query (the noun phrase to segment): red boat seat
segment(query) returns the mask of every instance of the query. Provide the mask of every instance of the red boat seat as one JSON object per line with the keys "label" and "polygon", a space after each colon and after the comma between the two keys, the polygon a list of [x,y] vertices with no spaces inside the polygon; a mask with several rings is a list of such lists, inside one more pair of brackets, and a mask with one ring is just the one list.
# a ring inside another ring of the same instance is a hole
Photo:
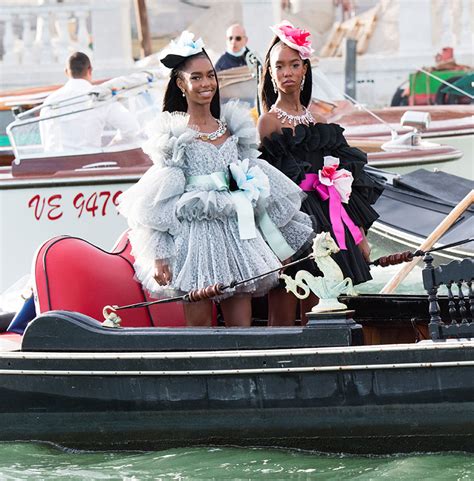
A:
{"label": "red boat seat", "polygon": [[[144,291],[141,285],[134,277],[133,260],[130,243],[126,231],[119,239],[111,252],[107,252],[80,238],[62,236],[53,238],[45,242],[38,250],[33,261],[36,308],[38,313],[53,310],[66,310],[80,312],[100,321],[103,320],[102,308],[107,305],[124,305],[152,300]],[[181,327],[185,325],[183,306],[179,303],[170,303],[153,306],[119,311],[123,327]]]}

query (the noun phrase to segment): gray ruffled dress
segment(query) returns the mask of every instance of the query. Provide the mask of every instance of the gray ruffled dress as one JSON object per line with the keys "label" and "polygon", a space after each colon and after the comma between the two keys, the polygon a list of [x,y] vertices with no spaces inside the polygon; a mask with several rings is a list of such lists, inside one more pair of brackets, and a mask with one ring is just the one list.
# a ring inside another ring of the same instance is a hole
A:
{"label": "gray ruffled dress", "polygon": [[[149,128],[149,139],[143,149],[155,163],[139,181],[121,196],[119,210],[128,220],[136,276],[153,297],[175,296],[219,282],[225,284],[250,278],[281,266],[281,261],[307,246],[314,234],[311,218],[299,211],[304,194],[297,185],[265,161],[257,158],[260,154],[256,147],[256,129],[247,109],[236,102],[229,102],[222,108],[222,120],[226,123],[231,136],[218,146],[199,140],[195,130],[188,127],[188,114],[164,112]],[[275,273],[246,283],[226,292],[225,296],[240,293],[262,295],[277,284],[279,274]],[[155,259],[166,260],[172,271],[172,280],[168,286],[159,286],[153,277]]]}

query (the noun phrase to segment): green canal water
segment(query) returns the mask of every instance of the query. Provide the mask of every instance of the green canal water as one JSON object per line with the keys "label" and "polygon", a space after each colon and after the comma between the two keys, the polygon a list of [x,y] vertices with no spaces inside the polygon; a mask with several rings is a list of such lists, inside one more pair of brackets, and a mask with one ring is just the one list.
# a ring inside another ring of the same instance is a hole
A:
{"label": "green canal water", "polygon": [[397,455],[378,457],[358,457],[343,455],[328,455],[306,451],[247,448],[193,448],[141,453],[105,452],[86,452],[63,450],[49,445],[30,443],[0,443],[0,480],[44,480],[115,480],[130,481],[153,480],[273,480],[354,480],[365,481],[382,479],[391,480],[434,480],[442,481],[474,479],[474,456],[461,453]]}

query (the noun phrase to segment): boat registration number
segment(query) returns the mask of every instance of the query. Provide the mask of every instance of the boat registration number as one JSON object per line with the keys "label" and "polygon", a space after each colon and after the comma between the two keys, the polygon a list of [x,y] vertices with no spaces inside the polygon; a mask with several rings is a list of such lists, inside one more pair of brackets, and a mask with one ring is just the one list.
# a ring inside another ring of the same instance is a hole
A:
{"label": "boat registration number", "polygon": [[[63,195],[58,193],[47,196],[47,195],[36,194],[29,199],[28,206],[31,210],[36,220],[47,219],[53,221],[63,218],[65,208],[69,211],[71,206],[76,213],[78,218],[89,216],[93,217],[105,216],[108,214],[119,214],[116,208],[122,191],[119,190],[115,192],[106,191],[94,192],[89,194],[85,194],[81,192],[77,193],[72,199],[66,199]],[[66,206],[65,203],[70,204]]]}

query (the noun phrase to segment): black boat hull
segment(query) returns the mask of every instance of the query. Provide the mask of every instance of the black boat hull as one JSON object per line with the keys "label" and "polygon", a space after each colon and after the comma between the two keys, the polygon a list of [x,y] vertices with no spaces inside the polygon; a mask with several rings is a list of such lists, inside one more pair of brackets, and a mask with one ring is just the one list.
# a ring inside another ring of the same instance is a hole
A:
{"label": "black boat hull", "polygon": [[[31,323],[25,334],[21,351],[0,353],[0,441],[39,440],[82,449],[157,449],[193,445],[230,445],[279,446],[335,452],[370,453],[459,450],[472,451],[474,430],[474,342],[466,340],[429,341],[407,344],[354,345],[360,336],[351,337],[353,327],[342,322],[336,329],[316,323],[313,327],[226,329],[176,329],[148,328],[108,329],[84,315],[59,311],[46,313]],[[422,323],[426,307],[414,296],[380,299],[376,296],[343,299],[361,313],[357,320],[375,333],[381,323],[384,331],[395,323]]]}
{"label": "black boat hull", "polygon": [[[413,344],[365,346],[270,348],[249,348],[243,340],[247,335],[253,344],[273,338],[293,336],[293,343],[306,342],[302,333],[312,328],[278,329],[252,328],[243,330],[221,329],[196,331],[195,339],[201,337],[202,346],[217,336],[229,337],[228,347],[238,338],[241,347],[212,350],[119,352],[84,352],[85,350],[51,352],[27,351],[0,354],[0,441],[29,440],[49,441],[73,448],[92,449],[154,449],[203,444],[220,445],[286,446],[325,451],[364,453],[459,450],[472,451],[474,427],[474,343],[468,341],[424,342]],[[142,329],[109,330],[98,325],[94,328],[102,338],[109,337],[111,346],[125,336],[134,346],[144,339]],[[77,323],[72,316],[62,322],[76,330],[88,327],[82,315]],[[150,337],[159,336],[163,329],[149,329]],[[46,324],[55,326],[53,314],[48,314]]]}

